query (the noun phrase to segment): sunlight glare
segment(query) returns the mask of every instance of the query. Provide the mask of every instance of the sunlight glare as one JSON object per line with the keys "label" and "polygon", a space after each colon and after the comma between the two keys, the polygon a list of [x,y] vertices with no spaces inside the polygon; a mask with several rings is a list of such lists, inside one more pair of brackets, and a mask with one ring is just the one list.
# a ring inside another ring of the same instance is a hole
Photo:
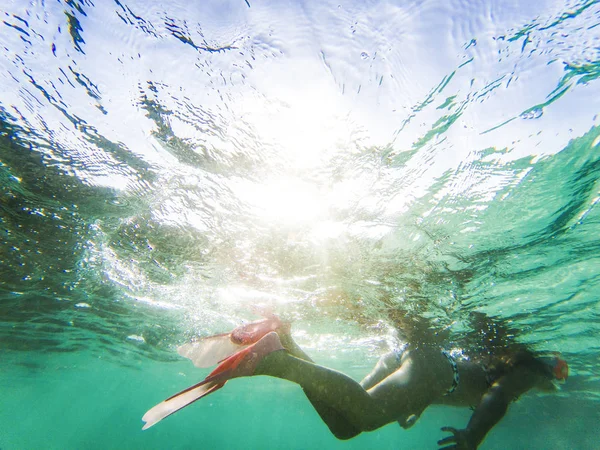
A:
{"label": "sunlight glare", "polygon": [[283,225],[291,226],[295,225],[302,226],[323,220],[327,217],[328,211],[327,196],[323,194],[315,184],[307,182],[299,178],[278,178],[269,180],[262,184],[244,183],[240,187],[239,196],[257,209],[256,213],[266,221],[279,223]]}

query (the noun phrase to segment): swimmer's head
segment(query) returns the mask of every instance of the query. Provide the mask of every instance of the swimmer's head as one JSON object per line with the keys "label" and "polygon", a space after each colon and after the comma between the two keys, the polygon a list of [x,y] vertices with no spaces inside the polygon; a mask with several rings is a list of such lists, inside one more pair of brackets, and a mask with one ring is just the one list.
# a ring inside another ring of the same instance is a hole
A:
{"label": "swimmer's head", "polygon": [[568,365],[566,361],[557,356],[556,355],[555,362],[553,369],[553,374],[555,378],[560,381],[566,381],[568,377],[569,373],[569,369]]}
{"label": "swimmer's head", "polygon": [[559,357],[557,353],[550,355],[538,357],[537,356],[538,366],[544,375],[537,383],[536,387],[539,391],[550,393],[561,389],[560,385],[565,382],[569,374],[569,369],[566,361]]}
{"label": "swimmer's head", "polygon": [[555,354],[556,355],[540,358],[546,365],[553,379],[563,382],[567,380],[569,373],[569,368],[567,362]]}

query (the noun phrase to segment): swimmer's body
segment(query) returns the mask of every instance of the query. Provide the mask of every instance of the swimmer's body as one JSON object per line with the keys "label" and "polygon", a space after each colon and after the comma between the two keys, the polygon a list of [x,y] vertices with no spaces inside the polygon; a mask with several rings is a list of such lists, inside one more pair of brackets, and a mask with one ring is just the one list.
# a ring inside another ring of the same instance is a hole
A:
{"label": "swimmer's body", "polygon": [[433,404],[474,407],[474,411],[465,429],[441,428],[451,434],[438,442],[442,449],[476,449],[496,423],[505,415],[510,402],[531,389],[550,391],[555,390],[554,380],[565,380],[568,374],[568,366],[559,358],[537,358],[530,352],[524,351],[489,362],[454,358],[434,345],[409,345],[401,352],[391,352],[381,358],[372,372],[359,383],[342,373],[316,364],[292,339],[289,328],[275,317],[235,329],[228,337],[231,341],[237,341],[243,349],[224,361],[202,382],[174,396],[151,409],[144,417],[146,428],[194,401],[222,387],[228,379],[242,376],[267,375],[287,380],[298,384],[330,430],[338,439],[350,439],[365,431],[372,431],[397,421],[404,429],[412,426],[427,407]]}

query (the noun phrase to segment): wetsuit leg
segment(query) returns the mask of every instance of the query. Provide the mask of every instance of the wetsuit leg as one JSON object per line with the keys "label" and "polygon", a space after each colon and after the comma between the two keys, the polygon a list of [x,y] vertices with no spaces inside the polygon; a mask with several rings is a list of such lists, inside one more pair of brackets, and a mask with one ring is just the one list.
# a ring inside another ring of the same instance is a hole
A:
{"label": "wetsuit leg", "polygon": [[[361,430],[352,425],[344,415],[321,400],[308,389],[303,388],[303,391],[315,410],[336,438],[343,440],[351,439],[361,433]],[[296,343],[293,339],[290,334],[281,333],[280,337],[282,344],[291,355],[309,362],[314,362]]]}
{"label": "wetsuit leg", "polygon": [[403,351],[397,350],[398,351],[393,351],[386,354],[381,357],[373,369],[360,383],[363,388],[367,390],[373,387],[382,381],[394,372],[399,369],[402,363],[402,357]]}
{"label": "wetsuit leg", "polygon": [[305,395],[328,428],[335,437],[341,440],[351,439],[361,433],[363,431],[352,425],[344,415],[322,401],[318,399],[316,395],[311,394],[311,392],[303,388]]}
{"label": "wetsuit leg", "polygon": [[297,383],[307,392],[310,398],[326,405],[337,412],[356,428],[362,431],[373,430],[396,419],[392,416],[387,418],[386,413],[360,384],[343,373],[297,358],[285,352],[274,352],[263,359],[256,368],[255,374],[272,376]]}
{"label": "wetsuit leg", "polygon": [[[420,414],[431,403],[445,392],[452,377],[452,371],[446,359],[439,351],[419,351],[405,352],[401,367],[369,390],[365,390],[360,384],[344,374],[295,357],[286,352],[275,352],[265,357],[258,366],[255,373],[277,377],[297,383],[302,387],[321,416],[336,435],[351,435],[355,431],[371,431],[402,418],[407,418],[416,413]],[[345,423],[342,419],[346,419],[350,426],[336,426],[336,423]]]}

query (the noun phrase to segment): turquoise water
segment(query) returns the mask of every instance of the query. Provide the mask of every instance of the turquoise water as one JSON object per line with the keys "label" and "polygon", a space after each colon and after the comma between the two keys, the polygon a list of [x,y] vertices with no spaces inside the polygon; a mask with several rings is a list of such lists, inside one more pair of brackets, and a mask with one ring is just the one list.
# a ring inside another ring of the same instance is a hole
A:
{"label": "turquoise water", "polygon": [[0,2],[0,449],[209,448],[227,449],[434,448],[442,425],[465,426],[470,410],[432,406],[408,432],[394,424],[343,443],[333,438],[296,385],[268,378],[234,380],[224,389],[142,433],[141,415],[155,404],[207,375],[176,354],[176,346],[190,338],[224,332],[269,310],[293,322],[294,338],[319,362],[361,379],[385,351],[406,339],[396,328],[399,315],[440,332],[449,347],[477,347],[474,313],[483,313],[510,329],[508,338],[543,351],[560,351],[569,362],[572,375],[557,395],[529,394],[513,404],[504,420],[490,433],[481,448],[600,449],[599,301],[600,233],[600,4],[596,1],[459,1],[335,2],[167,2],[70,0],[33,2]]}

